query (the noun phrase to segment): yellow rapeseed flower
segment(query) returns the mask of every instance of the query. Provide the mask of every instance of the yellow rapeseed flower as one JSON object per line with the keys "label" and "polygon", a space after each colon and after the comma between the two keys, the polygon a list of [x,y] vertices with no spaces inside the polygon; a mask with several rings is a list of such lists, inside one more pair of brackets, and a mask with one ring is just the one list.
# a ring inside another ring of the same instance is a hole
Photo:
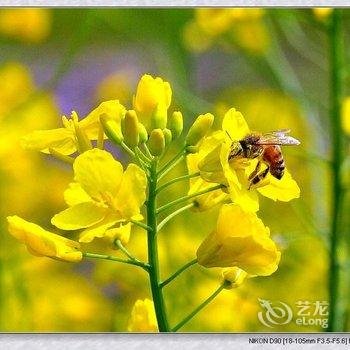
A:
{"label": "yellow rapeseed flower", "polygon": [[241,269],[237,267],[233,267],[231,268],[227,268],[223,270],[222,275],[223,276],[223,280],[228,282],[230,283],[226,288],[226,289],[230,289],[239,287],[245,280],[248,276],[246,272]]}
{"label": "yellow rapeseed flower", "polygon": [[280,254],[275,244],[269,236],[269,230],[257,216],[255,213],[245,213],[238,205],[232,204],[222,205],[219,215],[216,228],[202,243],[197,251],[198,263],[205,267],[237,267],[251,275],[255,275],[266,276],[272,274],[278,267],[280,258]]}
{"label": "yellow rapeseed flower", "polygon": [[328,18],[332,12],[333,10],[333,8],[321,7],[314,7],[316,8],[312,8],[312,10],[315,16],[320,20],[324,20]]}
{"label": "yellow rapeseed flower", "polygon": [[85,117],[85,118],[79,121],[76,112],[72,112],[72,118],[68,120],[66,116],[61,117],[64,127],[55,129],[35,131],[22,139],[23,148],[40,151],[44,153],[50,153],[50,149],[51,149],[64,155],[70,155],[74,153],[78,150],[83,151],[87,149],[80,149],[82,144],[89,142],[89,140],[97,140],[101,128],[100,117],[104,115],[115,121],[117,125],[120,125],[125,113],[125,108],[120,104],[118,100],[110,100],[102,103]]}
{"label": "yellow rapeseed flower", "polygon": [[4,9],[0,11],[0,34],[23,41],[27,43],[38,43],[46,39],[49,34],[51,27],[51,14],[49,10],[36,8],[17,8],[15,9]]}
{"label": "yellow rapeseed flower", "polygon": [[140,122],[145,126],[148,132],[158,128],[162,129],[166,128],[167,120],[167,112],[171,103],[172,95],[172,91],[169,83],[158,77],[154,78],[150,75],[144,74],[138,84],[136,94],[134,97],[133,105]]}
{"label": "yellow rapeseed flower", "polygon": [[342,108],[342,126],[344,131],[349,135],[350,135],[350,97],[348,97],[343,101]]}
{"label": "yellow rapeseed flower", "polygon": [[[220,189],[212,191],[199,196],[195,197],[193,201],[195,205],[193,210],[198,211],[204,211],[210,209],[218,204],[229,200],[229,195]],[[202,177],[195,177],[190,179],[190,188],[187,195],[189,195],[208,189],[213,186],[213,184],[204,180]],[[187,157],[187,166],[189,174],[193,174],[198,172],[198,154],[189,154]]]}
{"label": "yellow rapeseed flower", "polygon": [[[147,180],[144,171],[134,164],[129,164],[125,172],[121,163],[114,159],[110,153],[99,149],[92,149],[78,156],[73,164],[74,174],[74,181],[65,192],[65,200],[69,207],[63,211],[55,215],[51,220],[52,224],[61,229],[66,230],[73,230],[84,229],[80,236],[79,242],[90,242],[96,237],[100,237],[107,236],[109,239],[115,233],[117,237],[121,233],[115,230],[108,231],[111,227],[133,220],[143,220],[140,209],[146,198],[145,189],[146,191]],[[130,225],[123,229],[130,229]]]}
{"label": "yellow rapeseed flower", "polygon": [[13,236],[26,245],[29,252],[34,255],[39,256],[46,256],[54,259],[71,262],[79,262],[82,258],[82,254],[80,250],[80,245],[79,243],[56,234],[52,233],[33,223],[28,222],[17,216],[9,216],[7,218],[9,225],[9,231]]}
{"label": "yellow rapeseed flower", "polygon": [[256,212],[259,208],[258,197],[257,192],[273,200],[289,201],[300,196],[300,189],[286,169],[282,179],[278,180],[269,173],[263,181],[257,186],[249,188],[249,176],[255,169],[258,159],[234,159],[228,160],[229,154],[232,146],[232,142],[241,140],[250,133],[249,127],[241,113],[232,108],[225,115],[222,125],[222,130],[216,132],[203,140],[198,153],[199,157],[198,167],[201,172],[201,176],[207,181],[211,182],[222,183],[227,186],[232,202],[240,205],[244,211],[251,212]]}
{"label": "yellow rapeseed flower", "polygon": [[216,9],[208,9],[200,8],[196,10],[195,15],[196,21],[202,30],[212,35],[216,35],[221,34],[226,31],[230,29],[233,24],[237,22],[251,20],[257,20],[261,18],[264,14],[264,10],[257,8],[250,9],[244,8],[236,8],[232,9],[226,8]]}
{"label": "yellow rapeseed flower", "polygon": [[128,332],[157,332],[158,330],[157,322],[154,307],[154,305],[152,301],[148,299],[142,300],[137,300],[134,305],[131,313],[131,317],[128,326]]}
{"label": "yellow rapeseed flower", "polygon": [[194,19],[186,24],[184,30],[184,40],[187,47],[191,50],[200,52],[206,50],[215,44],[219,43],[224,47],[229,48],[233,46],[237,46],[253,54],[259,54],[263,52],[268,48],[270,39],[269,35],[263,20],[264,10],[259,8],[252,9],[242,8],[238,8],[230,9],[226,8],[216,9],[206,9],[202,8],[195,11]]}

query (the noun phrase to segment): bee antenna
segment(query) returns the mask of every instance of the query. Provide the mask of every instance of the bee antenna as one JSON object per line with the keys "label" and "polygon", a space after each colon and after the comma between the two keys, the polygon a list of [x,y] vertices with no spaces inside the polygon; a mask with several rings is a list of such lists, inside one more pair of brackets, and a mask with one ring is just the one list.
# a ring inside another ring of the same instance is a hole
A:
{"label": "bee antenna", "polygon": [[229,137],[231,141],[233,141],[232,137],[230,135],[227,130],[225,131],[226,133]]}

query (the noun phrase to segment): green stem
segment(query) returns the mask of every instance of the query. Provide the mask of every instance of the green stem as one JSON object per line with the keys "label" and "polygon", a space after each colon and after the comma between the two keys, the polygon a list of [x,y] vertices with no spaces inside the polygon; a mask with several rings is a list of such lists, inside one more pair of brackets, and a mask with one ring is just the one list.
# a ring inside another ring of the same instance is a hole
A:
{"label": "green stem", "polygon": [[222,285],[220,285],[218,289],[211,295],[201,304],[195,309],[186,317],[173,328],[172,331],[175,332],[181,328],[183,326],[189,321],[199,312],[213,300],[222,290],[226,288],[227,285],[225,281]]}
{"label": "green stem", "polygon": [[185,206],[180,208],[169,215],[161,221],[158,225],[157,230],[160,231],[164,226],[164,225],[168,222],[174,217],[186,210],[191,208],[195,206],[195,204],[193,203],[191,203]]}
{"label": "green stem", "polygon": [[130,220],[130,222],[137,226],[138,226],[146,230],[147,231],[152,230],[152,228],[145,224],[141,222],[134,220]]}
{"label": "green stem", "polygon": [[123,149],[133,158],[135,158],[135,153],[122,141],[120,144]]}
{"label": "green stem", "polygon": [[173,168],[179,163],[186,154],[186,153],[185,149],[182,149],[176,156],[163,166],[163,167],[158,173],[158,178],[159,180],[163,177]]}
{"label": "green stem", "polygon": [[141,145],[145,151],[147,156],[151,161],[154,157],[151,153],[146,143],[142,143],[142,145]]}
{"label": "green stem", "polygon": [[166,286],[168,284],[184,271],[198,262],[197,258],[189,262],[183,266],[172,275],[168,278],[162,282],[160,283],[160,287],[162,288]]}
{"label": "green stem", "polygon": [[334,9],[332,15],[329,31],[330,59],[331,88],[330,97],[330,120],[332,127],[331,138],[333,146],[332,159],[333,198],[332,219],[330,237],[330,255],[329,278],[329,300],[330,306],[328,331],[341,331],[341,317],[339,305],[339,273],[339,258],[338,254],[340,239],[340,224],[339,215],[341,211],[341,194],[342,190],[341,181],[341,167],[343,160],[343,141],[344,137],[341,122],[341,107],[343,96],[343,85],[342,72],[344,52],[343,43],[342,17],[341,9]]}
{"label": "green stem", "polygon": [[120,240],[116,240],[115,243],[115,245],[121,250],[119,251],[123,252],[130,260],[138,262],[140,261],[130,253],[124,246]]}
{"label": "green stem", "polygon": [[158,214],[166,210],[175,205],[179,204],[188,200],[189,199],[208,193],[225,187],[224,185],[220,184],[213,187],[194,193],[190,195],[185,196],[177,199],[164,205],[159,208],[158,207],[157,214]]}
{"label": "green stem", "polygon": [[176,178],[173,179],[168,182],[165,183],[158,188],[157,189],[157,194],[169,186],[175,183],[185,180],[195,177],[199,176],[200,174],[200,172],[195,172],[197,173],[189,174]]}
{"label": "green stem", "polygon": [[139,147],[136,147],[135,149],[135,153],[137,153],[143,161],[145,161],[147,164],[151,162],[151,159],[146,156],[141,150]]}
{"label": "green stem", "polygon": [[84,258],[89,258],[105,260],[109,260],[127,264],[133,265],[141,267],[147,271],[149,271],[150,267],[147,263],[145,263],[135,260],[127,260],[123,259],[110,255],[104,255],[92,253],[82,253]]}
{"label": "green stem", "polygon": [[168,332],[169,330],[164,300],[162,290],[159,286],[160,279],[159,274],[159,263],[157,241],[157,224],[156,201],[157,175],[157,162],[155,159],[151,164],[149,182],[147,209],[147,225],[149,226],[147,238],[148,238],[148,256],[150,268],[149,269],[149,274],[151,289],[155,310],[159,332]]}

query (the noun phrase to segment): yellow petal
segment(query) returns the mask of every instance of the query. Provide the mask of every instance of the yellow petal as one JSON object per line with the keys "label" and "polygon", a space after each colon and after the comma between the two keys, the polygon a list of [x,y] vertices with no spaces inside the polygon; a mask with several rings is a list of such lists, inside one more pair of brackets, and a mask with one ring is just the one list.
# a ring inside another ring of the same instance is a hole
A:
{"label": "yellow petal", "polygon": [[252,275],[260,275],[264,276],[272,273],[277,269],[280,258],[280,254],[275,244],[269,236],[269,230],[262,222],[255,213],[246,213],[238,205],[233,204],[222,206],[220,212],[216,230],[211,233],[203,242],[197,250],[197,256],[199,264],[206,267],[237,267]]}
{"label": "yellow petal", "polygon": [[70,206],[73,206],[78,204],[87,202],[92,201],[91,197],[85,192],[79,183],[70,183],[68,188],[65,190],[64,195],[65,202]]}
{"label": "yellow petal", "polygon": [[230,149],[227,145],[223,145],[222,147],[220,156],[224,174],[228,184],[228,191],[230,195],[232,202],[237,204],[246,212],[255,212],[259,210],[259,204],[257,192],[252,190],[248,190],[249,186],[246,168],[238,166],[236,162],[228,162],[228,156]]}
{"label": "yellow petal", "polygon": [[[207,210],[228,199],[229,199],[229,195],[220,189],[215,191],[214,191],[198,196],[194,200],[195,206],[193,210],[198,211],[202,211]],[[208,188],[213,187],[213,184],[205,181],[200,177],[190,178],[190,188],[188,192],[188,195],[201,191]],[[189,174],[196,173],[198,170],[197,162],[198,164],[198,154],[191,154],[187,156],[187,165]]]}
{"label": "yellow petal", "polygon": [[349,135],[350,135],[350,97],[346,97],[342,105],[342,126],[345,132]]}
{"label": "yellow petal", "polygon": [[106,233],[105,237],[107,237],[113,243],[116,239],[120,240],[123,245],[125,245],[129,242],[131,230],[131,224],[130,222],[125,225],[121,225],[118,227],[107,230]]}
{"label": "yellow petal", "polygon": [[275,178],[269,174],[267,178],[271,181],[268,185],[261,187],[257,189],[261,194],[275,201],[277,200],[284,201],[289,201],[296,198],[300,198],[300,189],[298,185],[286,168],[283,177],[279,180]]}
{"label": "yellow petal", "polygon": [[37,225],[26,221],[16,216],[12,216],[7,218],[9,225],[9,231],[17,239],[26,244],[28,251],[37,256],[45,256],[65,261],[76,262],[80,261],[82,258],[82,253],[79,251],[80,247],[79,243],[45,230]]}
{"label": "yellow petal", "polygon": [[210,136],[205,138],[201,144],[199,149],[198,156],[198,167],[201,172],[210,173],[217,173],[217,175],[212,175],[219,178],[223,178],[223,171],[222,166],[220,160],[220,156],[221,150],[224,140],[224,135],[221,131],[217,131]]}
{"label": "yellow petal", "polygon": [[90,140],[97,140],[100,127],[100,117],[103,115],[107,116],[108,119],[115,121],[119,125],[121,125],[121,122],[124,117],[126,110],[124,106],[120,104],[119,100],[112,100],[103,102],[83,119],[79,123],[79,127],[82,128]]}
{"label": "yellow petal", "polygon": [[[277,249],[275,244],[269,237],[259,236],[255,236],[228,238],[225,242],[219,254],[221,255],[223,259],[228,258],[231,265],[229,266],[236,266],[247,272],[248,274],[262,276],[266,276],[270,275],[277,270],[280,259],[280,253]],[[224,262],[223,264],[227,266]]]}
{"label": "yellow petal", "polygon": [[241,140],[250,133],[249,127],[248,126],[242,114],[234,109],[235,108],[231,108],[225,115],[222,124],[222,128],[225,133],[229,139],[231,138],[232,140],[237,141]]}
{"label": "yellow petal", "polygon": [[128,326],[128,332],[154,332],[158,331],[157,322],[153,302],[148,299],[143,300],[137,300],[135,304],[132,309],[131,316]]}
{"label": "yellow petal", "polygon": [[107,213],[107,209],[96,205],[96,203],[92,202],[84,202],[86,203],[81,203],[68,208],[65,210],[57,214],[51,219],[51,223],[57,227],[64,230],[75,230],[89,227],[103,220]]}
{"label": "yellow petal", "polygon": [[109,212],[103,220],[92,226],[86,229],[82,232],[81,233],[79,237],[79,242],[85,243],[89,243],[90,242],[95,238],[99,238],[103,237],[107,235],[107,230],[114,225],[119,222],[123,220],[118,214],[113,213]]}
{"label": "yellow petal", "polygon": [[66,128],[59,128],[57,129],[36,131],[23,137],[21,141],[22,147],[27,149],[41,151],[45,153],[49,153],[49,147],[60,153],[66,155],[70,155],[74,153],[77,149],[76,143],[74,137],[74,135],[72,131]]}
{"label": "yellow petal", "polygon": [[[223,205],[221,208],[217,223],[217,227],[216,231],[218,236],[217,237],[221,240],[227,237],[235,236],[239,237],[251,235],[269,235],[269,229],[265,226],[260,218],[254,213],[248,213],[244,212],[240,206],[233,204],[228,205]],[[231,225],[233,221],[235,224]]]}
{"label": "yellow petal", "polygon": [[114,205],[117,210],[121,213],[122,217],[128,219],[135,215],[140,214],[140,208],[145,201],[146,197],[146,193],[147,179],[144,171],[134,164],[130,164],[127,168],[122,177],[122,181],[120,185],[120,188],[114,199]]}
{"label": "yellow petal", "polygon": [[240,286],[245,280],[249,275],[244,271],[241,269],[237,267],[232,267],[234,268],[228,268],[224,269],[222,273],[223,279],[225,281],[230,283],[230,284],[226,289],[236,288]]}
{"label": "yellow petal", "polygon": [[147,74],[142,76],[138,84],[136,94],[134,97],[133,106],[141,123],[146,127],[147,131],[151,131],[152,127],[164,129],[166,125],[167,117],[167,111],[171,103],[172,91],[169,83],[164,81],[160,77],[154,78]]}
{"label": "yellow petal", "polygon": [[123,170],[122,164],[115,160],[111,154],[105,151],[98,149],[94,149],[87,151],[77,157],[73,165],[75,175],[74,180],[79,183],[89,196],[98,201],[110,201],[118,192],[122,180]]}

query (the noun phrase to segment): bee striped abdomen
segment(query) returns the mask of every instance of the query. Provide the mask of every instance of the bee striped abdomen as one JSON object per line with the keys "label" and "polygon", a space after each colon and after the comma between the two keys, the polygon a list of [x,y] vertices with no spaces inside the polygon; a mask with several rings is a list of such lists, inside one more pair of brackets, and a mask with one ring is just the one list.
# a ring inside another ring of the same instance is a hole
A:
{"label": "bee striped abdomen", "polygon": [[281,179],[284,173],[285,165],[285,164],[281,150],[280,146],[274,145],[273,146],[269,146],[265,148],[263,158],[264,161],[269,164],[270,168],[270,171],[271,175],[278,179]]}

